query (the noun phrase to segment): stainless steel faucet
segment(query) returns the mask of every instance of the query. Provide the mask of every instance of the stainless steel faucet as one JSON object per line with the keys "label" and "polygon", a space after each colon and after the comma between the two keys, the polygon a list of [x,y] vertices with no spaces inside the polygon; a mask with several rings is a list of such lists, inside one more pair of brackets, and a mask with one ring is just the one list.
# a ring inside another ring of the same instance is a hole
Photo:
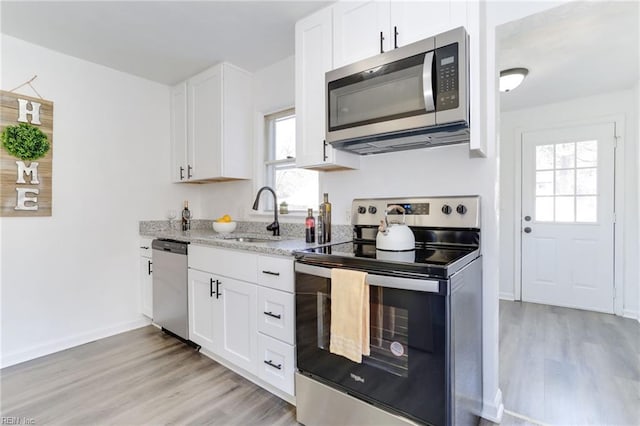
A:
{"label": "stainless steel faucet", "polygon": [[278,219],[278,208],[277,197],[275,191],[271,187],[265,186],[260,188],[256,196],[252,209],[254,210],[258,210],[260,196],[263,191],[266,190],[270,191],[273,195],[274,201],[274,221],[266,227],[267,230],[272,231],[274,236],[280,236],[280,229]]}

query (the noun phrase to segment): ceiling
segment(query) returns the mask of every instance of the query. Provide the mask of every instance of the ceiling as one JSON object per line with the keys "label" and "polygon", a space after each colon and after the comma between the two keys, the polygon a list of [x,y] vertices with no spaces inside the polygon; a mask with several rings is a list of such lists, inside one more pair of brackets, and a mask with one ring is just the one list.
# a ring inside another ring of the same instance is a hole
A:
{"label": "ceiling", "polygon": [[0,4],[1,26],[2,33],[70,55],[164,84],[175,84],[221,61],[227,61],[252,72],[294,54],[294,26],[296,21],[331,3],[326,1],[11,1],[2,0]]}
{"label": "ceiling", "polygon": [[496,35],[498,46],[498,62],[500,70],[518,67],[529,68],[529,74],[520,87],[510,92],[500,94],[501,110],[506,111],[518,109],[633,87],[639,81],[639,2],[612,1],[608,2],[574,2],[498,27]]}
{"label": "ceiling", "polygon": [[[67,54],[158,82],[173,85],[221,61],[227,61],[253,72],[278,61],[294,53],[294,25],[296,21],[331,3],[326,1],[4,1],[0,2],[0,30],[4,33]],[[519,88],[501,95],[501,110],[511,110],[631,87],[638,81],[638,1],[617,2],[574,2],[498,27],[497,31],[499,68],[527,67],[530,74]]]}

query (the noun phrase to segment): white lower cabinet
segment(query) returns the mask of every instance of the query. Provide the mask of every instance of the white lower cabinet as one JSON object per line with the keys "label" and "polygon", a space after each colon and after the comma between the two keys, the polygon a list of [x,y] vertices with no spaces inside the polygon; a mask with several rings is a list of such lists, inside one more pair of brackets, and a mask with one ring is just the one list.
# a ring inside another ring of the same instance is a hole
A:
{"label": "white lower cabinet", "polygon": [[140,312],[144,315],[150,318],[153,318],[153,298],[152,257],[151,239],[140,239],[140,262],[139,266],[140,286]]}
{"label": "white lower cabinet", "polygon": [[259,286],[258,287],[258,331],[271,336],[291,345],[294,343],[295,318],[294,313],[294,295],[289,293]]}
{"label": "white lower cabinet", "polygon": [[216,352],[221,356],[242,368],[252,373],[256,373],[257,336],[256,323],[257,290],[256,285],[224,277],[220,277],[218,305],[215,310],[214,317],[214,326],[219,329],[220,335],[217,341],[218,347]]}
{"label": "white lower cabinet", "polygon": [[188,300],[189,322],[189,336],[190,340],[213,352],[216,352],[214,330],[215,323],[214,310],[216,306],[215,297],[215,279],[212,274],[192,269],[188,273]]}
{"label": "white lower cabinet", "polygon": [[293,395],[294,393],[295,351],[295,347],[258,332],[259,358],[258,374],[260,378],[287,393]]}
{"label": "white lower cabinet", "polygon": [[191,244],[189,251],[189,338],[210,352],[237,367],[258,379],[290,396],[294,396],[295,340],[295,322],[293,284],[293,258],[268,256],[246,252],[205,247]]}

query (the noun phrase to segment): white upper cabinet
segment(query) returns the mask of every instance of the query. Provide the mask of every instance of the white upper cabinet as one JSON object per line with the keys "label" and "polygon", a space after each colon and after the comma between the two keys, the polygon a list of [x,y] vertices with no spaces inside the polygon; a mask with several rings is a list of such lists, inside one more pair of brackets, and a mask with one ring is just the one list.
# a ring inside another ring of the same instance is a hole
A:
{"label": "white upper cabinet", "polygon": [[409,2],[405,1],[391,2],[391,27],[389,31],[392,47],[400,47],[457,27],[465,25],[466,17],[466,2],[455,1],[419,1]]}
{"label": "white upper cabinet", "polygon": [[170,123],[171,127],[171,158],[172,164],[171,175],[174,182],[185,181],[187,174],[187,83],[183,82],[171,89],[171,119]]}
{"label": "white upper cabinet", "polygon": [[334,68],[338,68],[375,55],[390,49],[389,25],[390,17],[390,3],[372,0],[361,2],[339,2],[334,5],[333,52]]}
{"label": "white upper cabinet", "polygon": [[172,91],[172,168],[172,175],[176,182],[246,179],[251,178],[252,108],[252,75],[230,64],[221,63],[191,78],[186,82],[174,87]]}
{"label": "white upper cabinet", "polygon": [[343,169],[358,169],[360,162],[359,157],[353,154],[335,150],[325,141],[325,113],[326,109],[325,88],[325,73],[333,68],[332,19],[332,8],[326,8],[296,23],[295,35],[295,80],[296,136],[296,167],[320,170]]}
{"label": "white upper cabinet", "polygon": [[390,1],[338,2],[333,6],[334,20],[333,36],[334,69],[411,43],[466,24],[466,1],[444,0],[441,1]]}

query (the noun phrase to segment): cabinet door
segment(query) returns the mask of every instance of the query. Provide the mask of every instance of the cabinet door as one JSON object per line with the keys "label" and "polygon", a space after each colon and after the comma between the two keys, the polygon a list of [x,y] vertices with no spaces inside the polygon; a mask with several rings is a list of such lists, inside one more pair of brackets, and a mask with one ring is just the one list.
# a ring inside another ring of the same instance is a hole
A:
{"label": "cabinet door", "polygon": [[437,1],[419,1],[413,2],[407,1],[391,2],[391,33],[393,38],[394,26],[397,30],[397,43],[398,47],[404,46],[409,44],[451,29],[451,2],[447,0],[441,0]]}
{"label": "cabinet door", "polygon": [[199,344],[204,348],[209,350],[215,353],[215,326],[221,327],[219,324],[214,323],[214,311],[216,301],[215,296],[215,277],[210,274],[194,270],[189,270],[188,275],[189,286],[188,290],[189,330],[189,339],[194,342]]}
{"label": "cabinet door", "polygon": [[140,256],[140,287],[141,300],[140,307],[141,313],[150,318],[153,318],[153,295],[152,262],[151,258]]}
{"label": "cabinet door", "polygon": [[187,179],[187,85],[186,82],[176,86],[171,89],[171,115],[170,119],[171,145],[171,177],[174,182],[180,182]]}
{"label": "cabinet door", "polygon": [[[334,62],[333,67],[338,68],[381,53],[381,47],[383,51],[387,51],[391,48],[389,28],[390,1],[373,1],[347,2],[337,2],[333,9],[334,13],[333,44],[334,49],[333,54]],[[383,38],[381,46],[381,32]]]}
{"label": "cabinet door", "polygon": [[253,141],[253,87],[251,74],[226,62],[223,66],[223,106],[222,143],[224,147],[220,154],[223,158],[221,173],[222,177],[238,179],[249,179],[252,175],[251,165]]}
{"label": "cabinet door", "polygon": [[229,278],[219,277],[220,283],[219,287],[220,293],[219,297],[216,301],[215,318],[215,325],[221,332],[216,341],[216,353],[238,366],[252,373],[256,374],[257,340],[256,320],[257,302],[257,287],[258,286]]}
{"label": "cabinet door", "polygon": [[188,164],[191,168],[188,172],[191,180],[198,180],[219,177],[221,173],[221,157],[222,149],[221,145],[222,101],[222,65],[212,68],[188,80],[188,116],[189,120],[188,131]]}
{"label": "cabinet door", "polygon": [[316,169],[359,168],[359,157],[349,153],[337,152],[329,145],[325,143],[326,125],[325,73],[333,68],[332,48],[332,8],[326,8],[296,23],[295,52],[295,80],[296,134],[296,166],[302,168]]}

